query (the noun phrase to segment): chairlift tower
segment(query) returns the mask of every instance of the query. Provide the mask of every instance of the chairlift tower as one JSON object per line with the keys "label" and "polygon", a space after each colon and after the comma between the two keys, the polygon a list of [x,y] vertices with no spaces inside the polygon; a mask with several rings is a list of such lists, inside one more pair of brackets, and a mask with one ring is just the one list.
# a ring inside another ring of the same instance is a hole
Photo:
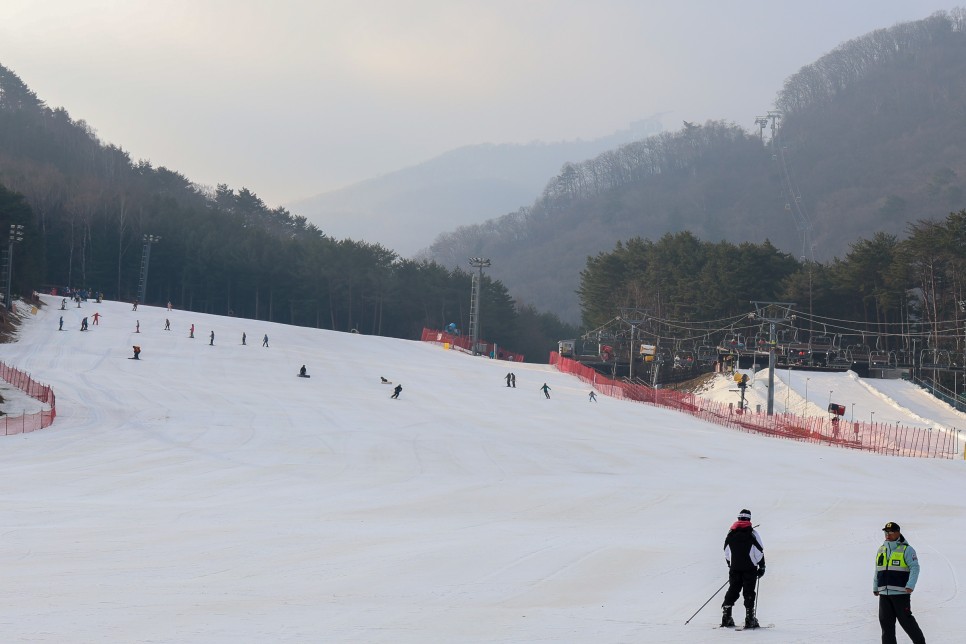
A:
{"label": "chairlift tower", "polygon": [[488,258],[478,257],[469,258],[469,265],[478,269],[478,273],[472,275],[471,303],[470,310],[470,334],[472,345],[472,351],[473,355],[479,355],[478,348],[480,333],[480,311],[483,269],[484,267],[488,267],[492,264]]}
{"label": "chairlift tower", "polygon": [[753,315],[761,320],[769,322],[769,367],[768,384],[767,415],[772,416],[774,412],[774,383],[776,358],[775,351],[777,342],[776,323],[787,321],[792,317],[791,310],[797,305],[793,303],[771,302],[751,301],[756,310]]}
{"label": "chairlift tower", "polygon": [[645,323],[647,318],[647,311],[642,309],[634,308],[621,308],[620,320],[631,327],[631,335],[629,353],[629,372],[628,379],[633,382],[633,368],[635,357],[635,340],[637,328]]}
{"label": "chairlift tower", "polygon": [[755,119],[755,123],[759,128],[759,133],[760,141],[763,142],[763,130],[768,126],[769,122],[769,117],[765,116],[757,116]]}

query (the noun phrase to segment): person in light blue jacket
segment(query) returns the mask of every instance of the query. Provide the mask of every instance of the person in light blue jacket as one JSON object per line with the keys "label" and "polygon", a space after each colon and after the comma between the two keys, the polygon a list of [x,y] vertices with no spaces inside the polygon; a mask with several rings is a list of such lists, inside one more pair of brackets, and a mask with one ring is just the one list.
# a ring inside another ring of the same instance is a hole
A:
{"label": "person in light blue jacket", "polygon": [[909,544],[901,533],[899,525],[893,522],[887,522],[883,529],[885,540],[877,551],[875,564],[875,575],[873,581],[873,594],[879,597],[879,619],[883,644],[896,644],[895,625],[897,621],[914,644],[925,644],[926,640],[915,618],[911,612],[911,594],[914,590],[919,576],[920,567],[915,549]]}

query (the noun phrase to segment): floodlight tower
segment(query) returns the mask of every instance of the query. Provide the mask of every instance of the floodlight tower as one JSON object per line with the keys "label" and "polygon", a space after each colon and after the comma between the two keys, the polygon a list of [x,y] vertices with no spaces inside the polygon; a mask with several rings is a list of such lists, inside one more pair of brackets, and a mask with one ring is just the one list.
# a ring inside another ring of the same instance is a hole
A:
{"label": "floodlight tower", "polygon": [[151,245],[162,240],[160,236],[145,234],[143,236],[143,243],[142,262],[138,294],[137,298],[138,302],[144,303],[146,296],[146,286],[148,273]]}
{"label": "floodlight tower", "polygon": [[473,278],[471,297],[470,320],[470,333],[472,345],[472,351],[473,355],[478,355],[478,347],[480,332],[480,311],[483,269],[484,267],[488,267],[492,264],[488,258],[478,257],[469,258],[469,265],[478,269],[478,273],[473,274]]}
{"label": "floodlight tower", "polygon": [[6,290],[5,294],[6,300],[5,305],[8,310],[12,310],[12,277],[13,255],[14,244],[22,241],[24,233],[24,226],[17,224],[10,224],[8,246],[6,261]]}

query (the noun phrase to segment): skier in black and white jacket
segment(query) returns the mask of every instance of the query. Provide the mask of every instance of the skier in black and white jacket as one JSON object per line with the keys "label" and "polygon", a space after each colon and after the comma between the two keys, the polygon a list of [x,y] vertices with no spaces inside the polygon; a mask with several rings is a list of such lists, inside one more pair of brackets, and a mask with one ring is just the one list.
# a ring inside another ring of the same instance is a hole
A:
{"label": "skier in black and white jacket", "polygon": [[742,508],[738,516],[738,520],[731,526],[724,543],[724,553],[729,569],[729,586],[724,598],[723,605],[722,626],[735,626],[731,610],[740,593],[743,597],[746,611],[745,628],[758,628],[759,624],[755,614],[755,588],[757,580],[765,574],[764,550],[760,536],[751,524],[751,511]]}

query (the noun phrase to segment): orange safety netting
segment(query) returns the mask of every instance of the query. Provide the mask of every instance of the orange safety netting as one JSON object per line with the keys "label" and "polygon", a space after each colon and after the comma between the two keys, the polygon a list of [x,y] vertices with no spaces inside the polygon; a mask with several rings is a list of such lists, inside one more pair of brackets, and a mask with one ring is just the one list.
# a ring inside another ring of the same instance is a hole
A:
{"label": "orange safety netting", "polygon": [[0,425],[3,429],[3,435],[10,435],[30,432],[50,426],[56,417],[56,406],[54,393],[49,385],[43,385],[33,380],[30,376],[23,372],[0,362],[0,378],[21,390],[32,398],[49,405],[50,409],[17,417],[5,416],[0,417]]}
{"label": "orange safety netting", "polygon": [[958,431],[940,427],[904,427],[897,424],[856,422],[818,417],[805,417],[788,413],[771,415],[736,409],[733,405],[705,399],[693,394],[666,389],[654,389],[641,385],[612,379],[577,361],[562,357],[556,352],[551,352],[550,361],[559,371],[572,374],[606,395],[621,399],[638,401],[680,411],[709,422],[744,431],[766,434],[782,438],[830,445],[892,455],[952,459],[964,454]]}
{"label": "orange safety netting", "polygon": [[[472,339],[464,336],[441,331],[424,328],[421,337],[421,341],[435,343],[464,350],[472,353]],[[497,359],[515,362],[523,362],[524,355],[508,351],[499,347],[495,344],[480,340],[477,347],[478,353]]]}

